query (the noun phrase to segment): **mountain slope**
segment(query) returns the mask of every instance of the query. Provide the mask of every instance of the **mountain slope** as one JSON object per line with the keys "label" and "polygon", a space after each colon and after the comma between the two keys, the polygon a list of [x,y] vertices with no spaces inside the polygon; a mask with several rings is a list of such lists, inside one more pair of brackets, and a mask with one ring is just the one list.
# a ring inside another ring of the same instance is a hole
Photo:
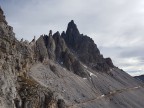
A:
{"label": "mountain slope", "polygon": [[104,58],[97,47],[93,40],[87,36],[81,35],[74,21],[70,22],[66,31],[61,34],[57,32],[53,34],[52,33],[51,29],[49,35],[41,35],[37,40],[33,39],[31,42],[23,41],[24,40],[18,41],[15,37],[12,28],[7,23],[3,14],[3,12],[0,8],[0,72],[1,76],[0,77],[0,108],[143,108],[144,90],[142,83],[136,80],[126,73],[120,69],[114,66],[110,58]]}

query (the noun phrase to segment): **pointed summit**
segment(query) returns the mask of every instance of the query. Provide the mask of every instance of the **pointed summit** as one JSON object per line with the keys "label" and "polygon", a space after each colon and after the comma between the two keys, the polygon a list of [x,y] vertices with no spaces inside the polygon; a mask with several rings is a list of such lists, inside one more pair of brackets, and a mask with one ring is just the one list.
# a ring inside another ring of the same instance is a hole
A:
{"label": "pointed summit", "polygon": [[2,22],[6,24],[8,23],[6,22],[3,10],[2,10],[0,6],[0,22]]}
{"label": "pointed summit", "polygon": [[0,6],[0,14],[3,14],[3,11]]}
{"label": "pointed summit", "polygon": [[77,28],[75,22],[74,24],[74,20],[72,20],[68,23],[68,27],[75,28]]}
{"label": "pointed summit", "polygon": [[68,28],[67,26],[66,35],[63,31],[62,36],[64,38],[67,45],[72,48],[76,48],[75,47],[77,43],[77,41],[80,36],[79,30],[78,30],[76,25],[72,19],[71,22],[68,23]]}
{"label": "pointed summit", "polygon": [[66,34],[69,36],[78,36],[80,34],[78,28],[77,30],[77,25],[75,24],[73,20],[70,20],[72,21],[68,23],[68,28],[67,26]]}

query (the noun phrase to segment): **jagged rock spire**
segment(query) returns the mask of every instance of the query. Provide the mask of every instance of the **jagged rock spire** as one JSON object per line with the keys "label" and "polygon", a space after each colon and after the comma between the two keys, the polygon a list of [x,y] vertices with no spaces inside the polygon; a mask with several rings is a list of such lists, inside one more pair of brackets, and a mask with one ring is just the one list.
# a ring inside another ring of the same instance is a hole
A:
{"label": "jagged rock spire", "polygon": [[36,36],[34,36],[34,43],[36,40]]}
{"label": "jagged rock spire", "polygon": [[49,31],[49,36],[52,36],[52,30]]}
{"label": "jagged rock spire", "polygon": [[2,22],[6,24],[8,23],[6,22],[4,14],[2,9],[1,8],[0,6],[0,22]]}
{"label": "jagged rock spire", "polygon": [[71,22],[68,23],[68,28],[67,26],[66,34],[64,33],[63,32],[62,36],[65,40],[68,46],[70,47],[74,47],[76,44],[77,39],[80,35],[79,31],[76,25],[72,19]]}
{"label": "jagged rock spire", "polygon": [[66,34],[63,32],[61,35],[64,39],[68,47],[78,54],[79,56],[78,58],[85,64],[89,65],[90,66],[94,69],[101,71],[108,71],[109,69],[109,67],[114,67],[113,63],[112,63],[111,59],[107,59],[103,58],[103,57],[100,53],[99,48],[98,50],[97,46],[91,38],[87,36],[80,34],[78,29],[76,25],[73,20],[70,23],[69,21],[68,27],[66,31]]}
{"label": "jagged rock spire", "polygon": [[2,14],[3,16],[3,11],[0,6],[0,14]]}
{"label": "jagged rock spire", "polygon": [[72,19],[71,22],[68,23],[68,28],[67,26],[66,34],[69,36],[78,36],[80,34],[78,29],[76,25]]}

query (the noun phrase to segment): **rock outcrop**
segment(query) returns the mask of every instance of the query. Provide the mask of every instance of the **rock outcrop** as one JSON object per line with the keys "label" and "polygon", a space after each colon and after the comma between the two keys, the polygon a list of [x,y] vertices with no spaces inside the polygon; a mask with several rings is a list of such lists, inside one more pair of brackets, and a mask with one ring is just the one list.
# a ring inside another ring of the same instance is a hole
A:
{"label": "rock outcrop", "polygon": [[15,37],[15,35],[12,30],[12,26],[11,28],[7,23],[3,14],[3,12],[0,8],[0,108],[32,108],[36,107],[43,108],[55,108],[58,106],[57,102],[53,97],[53,92],[48,89],[47,88],[42,86],[37,82],[33,80],[29,76],[27,72],[28,72],[33,64],[37,62],[42,62],[45,60],[47,60],[48,56],[47,49],[44,43],[43,37],[41,36],[33,45],[26,41],[22,42],[24,41],[19,42]]}
{"label": "rock outcrop", "polygon": [[98,50],[97,46],[91,38],[87,36],[83,36],[85,35],[79,33],[79,30],[78,30],[76,25],[73,20],[68,24],[68,27],[66,31],[66,35],[63,31],[62,36],[64,38],[67,45],[72,52],[73,50],[76,56],[77,54],[77,56],[80,60],[82,62],[92,68],[99,71],[107,71],[111,68],[108,67],[114,67],[114,66],[110,60],[108,64],[107,61],[107,59],[104,59],[102,55],[100,53],[99,48]]}
{"label": "rock outcrop", "polygon": [[9,26],[5,19],[2,9],[0,9],[0,108],[97,108],[143,108],[144,104],[143,102],[144,96],[144,89],[141,82],[136,80],[126,73],[120,69],[114,66],[110,58],[104,58],[97,47],[93,40],[87,36],[80,34],[79,30],[73,20],[69,23],[66,31],[61,34],[57,32],[53,34],[51,29],[48,35],[42,35],[36,40],[35,38],[30,42],[22,40],[18,41],[15,37],[15,35],[11,26]]}
{"label": "rock outcrop", "polygon": [[6,22],[4,14],[2,9],[0,7],[0,23],[4,23],[7,24],[7,22]]}

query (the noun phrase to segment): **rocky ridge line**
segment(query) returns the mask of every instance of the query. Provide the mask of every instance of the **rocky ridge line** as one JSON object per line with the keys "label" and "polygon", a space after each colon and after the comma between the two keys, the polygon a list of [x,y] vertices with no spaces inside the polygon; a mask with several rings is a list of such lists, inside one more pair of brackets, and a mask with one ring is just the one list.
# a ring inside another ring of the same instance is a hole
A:
{"label": "rocky ridge line", "polygon": [[[0,108],[29,108],[33,107],[46,108],[57,108],[55,107],[62,108],[58,105],[61,104],[61,101],[57,100],[54,99],[53,92],[49,89],[48,88],[41,85],[30,77],[27,72],[29,71],[32,65],[38,62],[42,62],[40,60],[43,55],[39,55],[42,56],[38,58],[39,54],[43,54],[43,52],[44,51],[38,52],[41,48],[39,43],[34,40],[32,42],[24,41],[23,40],[19,41],[15,38],[15,34],[13,32],[13,28],[6,23],[5,17],[1,8],[0,9],[0,77]],[[34,53],[37,52],[36,54]]]}
{"label": "rocky ridge line", "polygon": [[[112,91],[124,90],[122,88],[130,88],[137,87],[141,83],[136,81],[130,76],[123,71],[114,66],[110,58],[104,58],[97,47],[97,46],[91,38],[80,33],[76,25],[73,20],[69,23],[66,32],[61,33],[57,32],[53,34],[51,30],[48,35],[41,35],[36,41],[35,37],[31,42],[25,41],[22,38],[19,42],[15,37],[12,27],[9,26],[6,21],[1,8],[0,11],[0,77],[0,108],[31,108],[35,107],[40,108],[65,108],[70,105],[82,105],[79,107],[88,108],[98,107],[109,108],[115,108],[115,106],[119,108],[123,106],[130,107],[134,105],[138,108],[142,108],[143,104],[141,101],[143,98],[139,100],[140,104],[138,106],[136,102],[137,96],[142,95],[143,88],[141,87],[136,89],[137,91],[133,90],[134,94],[128,91],[127,95],[125,92],[104,100],[103,98],[98,101],[94,101],[88,104],[83,105],[82,103],[92,99],[98,98],[99,96],[108,95]],[[129,97],[132,101],[128,100]],[[126,101],[127,103],[123,102]]]}

